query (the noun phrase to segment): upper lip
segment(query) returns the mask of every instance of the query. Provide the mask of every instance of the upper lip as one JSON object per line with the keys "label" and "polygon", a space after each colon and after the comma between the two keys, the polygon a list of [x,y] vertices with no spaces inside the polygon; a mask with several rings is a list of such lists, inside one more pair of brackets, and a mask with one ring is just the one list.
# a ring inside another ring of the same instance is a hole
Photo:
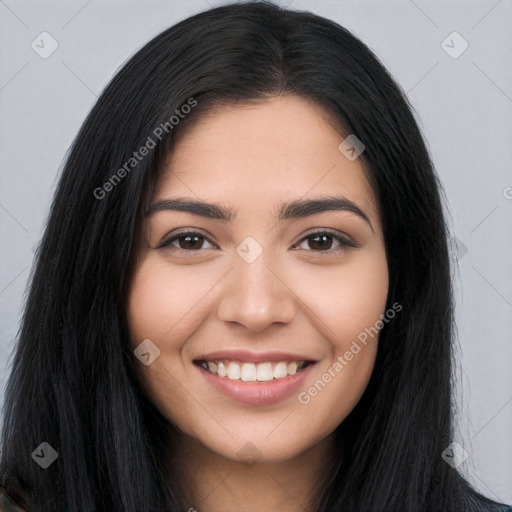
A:
{"label": "upper lip", "polygon": [[259,362],[304,361],[317,362],[312,358],[307,356],[299,355],[289,352],[276,351],[258,352],[247,350],[223,350],[221,351],[209,352],[193,359],[196,361],[210,361],[231,360],[235,361],[261,363]]}

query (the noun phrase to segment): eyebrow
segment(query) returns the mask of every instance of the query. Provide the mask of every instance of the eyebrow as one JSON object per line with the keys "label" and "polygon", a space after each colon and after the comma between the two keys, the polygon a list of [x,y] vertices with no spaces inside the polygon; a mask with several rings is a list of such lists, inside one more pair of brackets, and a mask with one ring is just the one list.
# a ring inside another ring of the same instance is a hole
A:
{"label": "eyebrow", "polygon": [[[310,216],[331,211],[346,211],[355,214],[368,223],[373,232],[373,227],[368,217],[360,207],[350,200],[341,196],[330,196],[304,200],[296,200],[286,203],[280,205],[279,213],[277,217],[277,221],[282,221]],[[187,198],[178,197],[170,199],[162,200],[155,203],[150,206],[147,213],[148,216],[156,212],[166,210],[170,210],[186,212],[196,215],[222,221],[226,223],[231,223],[234,219],[236,214],[232,209],[215,203],[208,203]]]}

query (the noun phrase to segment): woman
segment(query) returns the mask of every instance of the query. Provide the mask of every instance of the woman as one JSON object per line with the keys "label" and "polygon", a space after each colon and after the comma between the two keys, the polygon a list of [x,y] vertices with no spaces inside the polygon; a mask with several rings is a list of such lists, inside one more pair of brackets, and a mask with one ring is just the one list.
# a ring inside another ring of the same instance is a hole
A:
{"label": "woman", "polygon": [[71,511],[223,511],[239,510],[376,511],[449,511],[512,510],[479,495],[459,473],[460,448],[453,443],[452,376],[452,301],[447,237],[438,180],[406,98],[370,50],[341,26],[315,15],[281,9],[266,2],[219,7],[189,18],[160,34],[129,60],[105,90],[85,122],[67,159],[37,258],[6,395],[0,478],[5,488],[3,502],[26,510]]}

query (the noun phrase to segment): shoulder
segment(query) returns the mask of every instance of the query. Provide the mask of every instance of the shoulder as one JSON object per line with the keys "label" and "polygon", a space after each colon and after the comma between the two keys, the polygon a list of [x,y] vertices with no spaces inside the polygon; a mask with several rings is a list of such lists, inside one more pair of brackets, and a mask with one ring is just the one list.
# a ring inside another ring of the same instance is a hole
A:
{"label": "shoulder", "polygon": [[17,504],[13,497],[8,493],[4,487],[0,483],[0,512],[27,512],[18,504]]}
{"label": "shoulder", "polygon": [[497,502],[490,499],[481,494],[477,493],[473,498],[479,512],[512,512],[512,506]]}

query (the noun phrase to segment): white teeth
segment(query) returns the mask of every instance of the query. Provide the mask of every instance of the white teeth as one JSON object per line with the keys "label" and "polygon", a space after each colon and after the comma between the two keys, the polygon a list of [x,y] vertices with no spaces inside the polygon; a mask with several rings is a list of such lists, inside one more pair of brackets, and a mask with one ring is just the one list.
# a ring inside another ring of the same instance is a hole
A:
{"label": "white teeth", "polygon": [[274,378],[273,374],[272,365],[269,361],[265,363],[261,363],[257,365],[256,370],[256,377],[258,381],[263,382],[272,380]]}
{"label": "white teeth", "polygon": [[227,373],[224,365],[223,362],[219,362],[218,365],[217,369],[217,373],[219,376],[220,377],[226,377],[227,375]]}
{"label": "white teeth", "polygon": [[287,365],[287,371],[289,375],[292,375],[296,374],[298,365],[297,362],[292,362]]}
{"label": "white teeth", "polygon": [[294,375],[303,369],[306,365],[305,361],[299,362],[295,361],[291,362],[282,361],[277,363],[265,362],[256,364],[254,363],[240,363],[233,361],[210,361],[201,363],[202,367],[211,373],[216,374],[220,377],[226,377],[232,380],[241,380],[244,382],[267,382],[276,379],[280,379]]}
{"label": "white teeth", "polygon": [[240,378],[241,370],[240,365],[234,362],[230,362],[227,369],[227,375],[229,379],[236,380]]}
{"label": "white teeth", "polygon": [[286,377],[288,373],[287,372],[287,364],[284,362],[279,362],[275,367],[273,371],[273,377],[277,379],[280,378]]}
{"label": "white teeth", "polygon": [[241,369],[241,380],[245,381],[246,382],[251,382],[256,381],[257,377],[256,367],[255,364],[251,363],[243,363]]}

